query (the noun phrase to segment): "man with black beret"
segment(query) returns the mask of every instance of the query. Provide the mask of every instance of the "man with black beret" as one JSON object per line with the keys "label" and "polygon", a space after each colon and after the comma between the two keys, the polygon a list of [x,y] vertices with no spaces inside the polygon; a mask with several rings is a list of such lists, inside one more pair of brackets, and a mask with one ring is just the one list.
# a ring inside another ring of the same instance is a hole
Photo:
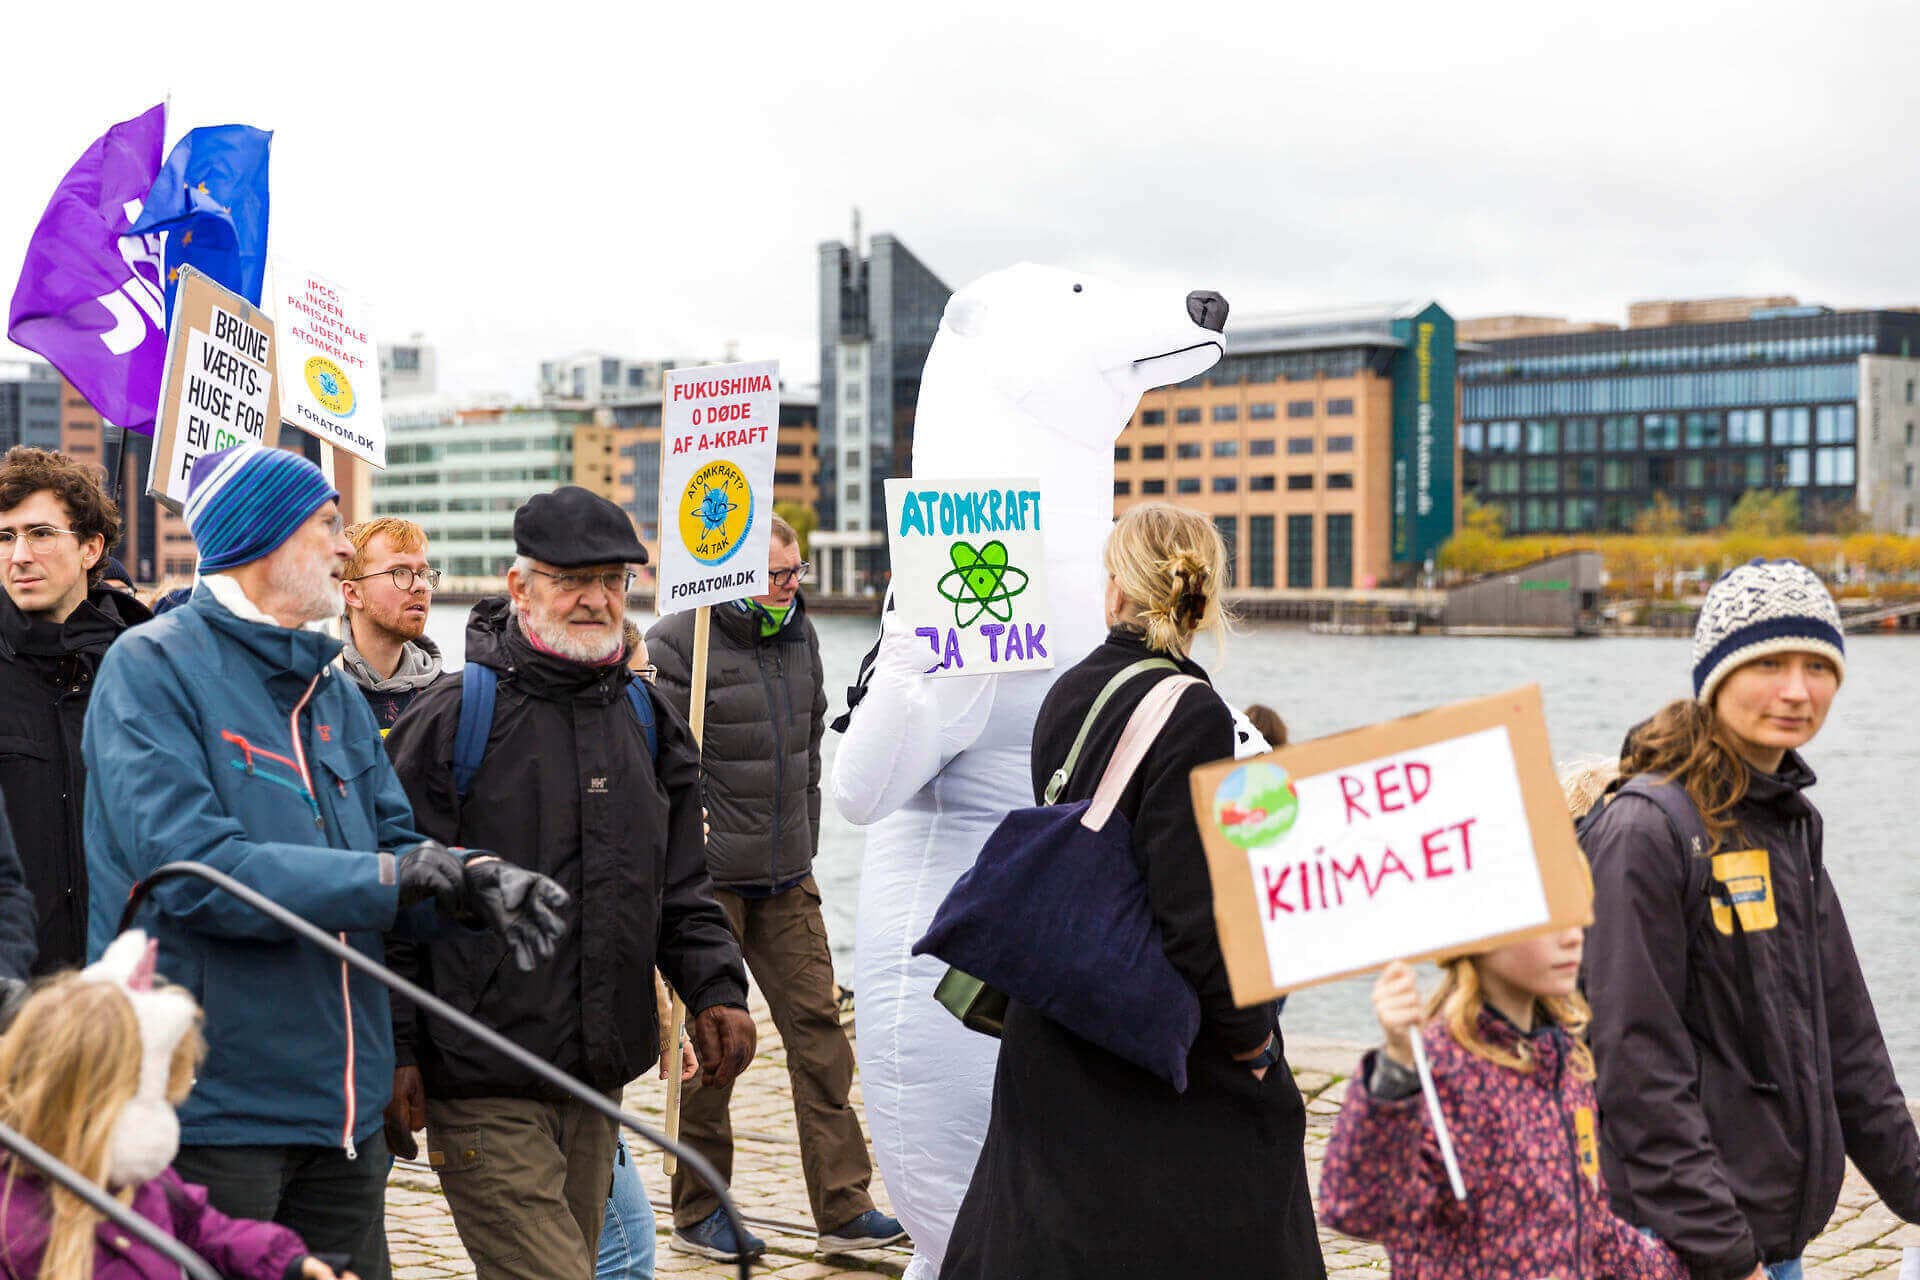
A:
{"label": "man with black beret", "polygon": [[[514,516],[517,558],[507,574],[508,597],[482,600],[469,615],[465,659],[474,674],[450,673],[417,694],[386,741],[421,831],[454,846],[479,846],[550,876],[572,895],[569,929],[552,962],[528,975],[502,967],[497,941],[480,934],[392,950],[394,966],[532,1052],[613,1098],[657,1061],[660,1039],[651,978],[656,965],[686,1002],[705,1083],[724,1088],[746,1067],[755,1046],[740,950],[712,893],[704,856],[698,752],[684,719],[631,672],[623,633],[628,590],[647,554],[620,507],[582,488],[570,486],[532,497]],[[479,1278],[592,1277],[615,1151],[615,1126],[447,1026],[416,1017],[396,1028],[395,1129],[412,1129],[423,1116],[430,1155]],[[474,724],[491,695],[485,731]]]}

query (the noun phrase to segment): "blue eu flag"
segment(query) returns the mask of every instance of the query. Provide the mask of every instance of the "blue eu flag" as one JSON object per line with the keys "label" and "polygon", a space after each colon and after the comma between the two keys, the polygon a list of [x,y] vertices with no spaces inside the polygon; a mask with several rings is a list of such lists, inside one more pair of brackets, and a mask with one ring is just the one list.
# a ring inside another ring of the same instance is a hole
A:
{"label": "blue eu flag", "polygon": [[180,267],[190,265],[258,306],[263,288],[269,212],[269,155],[272,133],[248,126],[233,124],[194,128],[175,145],[148,193],[141,216],[126,234],[169,232],[165,248],[165,307],[171,322]]}

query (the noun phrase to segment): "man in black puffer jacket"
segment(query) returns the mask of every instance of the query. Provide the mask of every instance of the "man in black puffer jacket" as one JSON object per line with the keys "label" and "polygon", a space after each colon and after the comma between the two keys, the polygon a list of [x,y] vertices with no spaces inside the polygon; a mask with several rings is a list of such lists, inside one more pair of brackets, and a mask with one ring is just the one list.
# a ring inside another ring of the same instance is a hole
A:
{"label": "man in black puffer jacket", "polygon": [[[710,826],[706,857],[718,898],[764,995],[787,1051],[805,1175],[822,1253],[878,1247],[904,1238],[898,1222],[877,1212],[867,1191],[872,1171],[859,1121],[849,1102],[854,1055],[838,1020],[830,952],[812,867],[819,840],[821,758],[826,702],[819,643],[798,590],[806,570],[793,529],[777,517],[773,521],[767,595],[712,607],[702,757]],[[736,1241],[713,1193],[682,1169],[673,1182],[674,1249],[724,1261],[765,1248],[756,1237]],[[690,708],[694,614],[689,610],[663,619],[647,636],[659,690],[684,716]],[[730,1088],[699,1087],[683,1103],[681,1137],[731,1177]]]}

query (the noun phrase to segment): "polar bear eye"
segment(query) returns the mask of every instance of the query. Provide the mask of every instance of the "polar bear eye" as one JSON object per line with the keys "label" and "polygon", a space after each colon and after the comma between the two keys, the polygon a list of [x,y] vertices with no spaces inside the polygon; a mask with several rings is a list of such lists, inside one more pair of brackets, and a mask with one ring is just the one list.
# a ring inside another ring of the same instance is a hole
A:
{"label": "polar bear eye", "polygon": [[1073,292],[1078,293],[1083,292],[1083,285],[1079,283],[1075,283],[1073,286]]}

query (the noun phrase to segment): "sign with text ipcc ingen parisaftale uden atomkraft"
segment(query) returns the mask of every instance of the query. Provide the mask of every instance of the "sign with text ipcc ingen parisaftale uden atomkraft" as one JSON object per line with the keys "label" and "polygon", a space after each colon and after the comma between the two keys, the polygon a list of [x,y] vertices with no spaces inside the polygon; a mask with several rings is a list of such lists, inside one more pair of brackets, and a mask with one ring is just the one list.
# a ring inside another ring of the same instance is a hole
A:
{"label": "sign with text ipcc ingen parisaftale uden atomkraft", "polygon": [[387,434],[382,409],[378,352],[368,304],[356,294],[288,263],[275,261],[273,275],[276,315],[280,336],[279,368],[286,422],[381,469],[386,465]]}
{"label": "sign with text ipcc ingen parisaftale uden atomkraft", "polygon": [[661,615],[766,593],[779,409],[778,362],[768,361],[672,370],[664,378],[661,453],[660,541],[656,609]]}

